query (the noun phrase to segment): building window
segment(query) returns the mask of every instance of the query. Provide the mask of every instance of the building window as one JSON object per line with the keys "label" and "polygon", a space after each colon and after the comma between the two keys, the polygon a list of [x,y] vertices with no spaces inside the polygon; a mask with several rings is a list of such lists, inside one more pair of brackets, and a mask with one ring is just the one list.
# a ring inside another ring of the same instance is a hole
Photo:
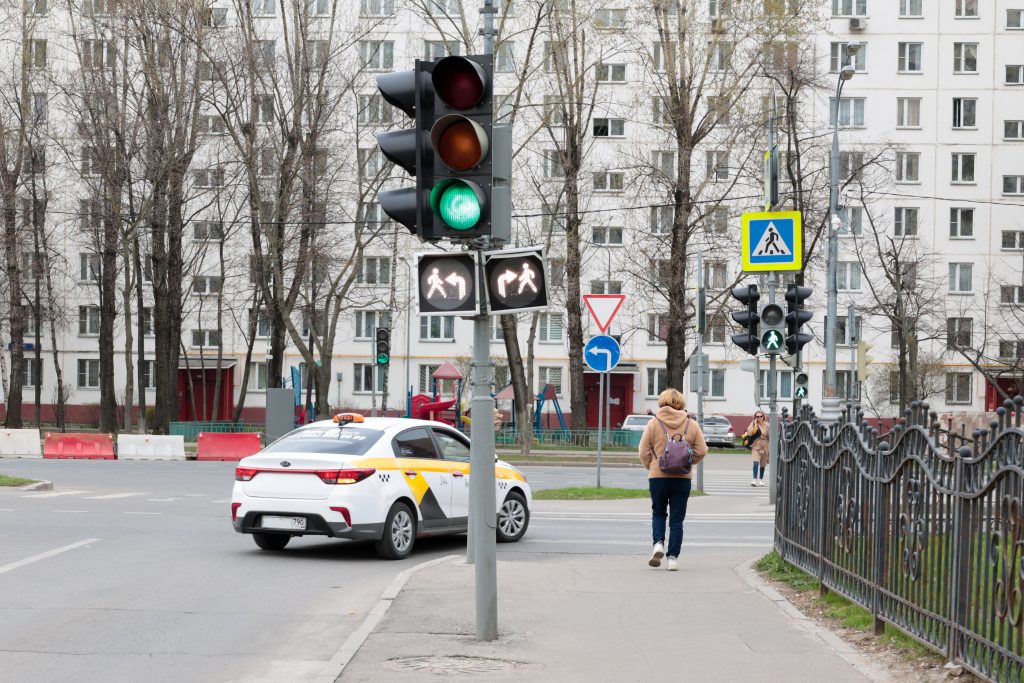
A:
{"label": "building window", "polygon": [[1005,68],[1005,83],[1008,85],[1020,85],[1024,84],[1024,65],[1007,65]]}
{"label": "building window", "polygon": [[424,60],[433,61],[439,60],[449,55],[458,55],[460,52],[460,42],[452,41],[425,40],[424,43]]}
{"label": "building window", "polygon": [[554,367],[540,366],[538,369],[538,392],[544,391],[546,385],[551,384],[556,395],[562,395],[562,367]]}
{"label": "building window", "polygon": [[450,341],[454,340],[454,317],[450,316],[420,316],[420,340],[425,341]]}
{"label": "building window", "polygon": [[721,181],[728,180],[729,176],[729,156],[727,151],[723,150],[710,150],[706,152],[706,171],[708,179],[715,181]]}
{"label": "building window", "polygon": [[709,47],[711,57],[709,65],[709,71],[725,72],[731,67],[731,62],[733,51],[733,44],[729,42],[714,42]]}
{"label": "building window", "polygon": [[866,8],[867,0],[832,0],[832,15],[835,17],[858,16],[863,16],[867,14]]}
{"label": "building window", "polygon": [[672,262],[667,259],[652,259],[650,263],[650,268],[649,277],[651,281],[659,287],[666,288],[670,286],[671,278]]}
{"label": "building window", "polygon": [[79,306],[79,336],[94,336],[99,334],[100,330],[100,308],[97,306]]}
{"label": "building window", "polygon": [[1003,230],[1001,234],[1001,250],[1020,250],[1024,249],[1024,231]]}
{"label": "building window", "polygon": [[[439,369],[440,365],[420,365],[418,368],[418,387],[419,393],[429,394],[433,394],[435,390],[435,381],[431,376]],[[450,395],[454,397],[456,390],[456,380],[437,380],[437,390],[440,395]]]}
{"label": "building window", "polygon": [[896,152],[896,181],[905,183],[912,182],[919,182],[920,162],[920,153],[916,152]]}
{"label": "building window", "polygon": [[564,326],[563,315],[560,313],[543,313],[539,315],[539,340],[542,342],[562,342],[564,338]]}
{"label": "building window", "polygon": [[24,49],[24,61],[30,68],[43,69],[47,66],[47,39],[30,39],[26,41]]}
{"label": "building window", "polygon": [[226,125],[223,117],[217,114],[210,114],[208,115],[201,115],[197,116],[195,125],[197,133],[201,135],[218,135],[226,133]]}
{"label": "building window", "polygon": [[392,16],[395,12],[395,0],[361,0],[360,12],[361,16],[369,17],[384,16]]}
{"label": "building window", "polygon": [[393,114],[394,108],[384,101],[383,97],[379,94],[359,95],[358,102],[358,123],[365,125],[386,125],[393,123]]}
{"label": "building window", "polygon": [[590,285],[592,294],[621,294],[622,286],[621,281],[599,280],[591,280]]}
{"label": "building window", "polygon": [[251,9],[252,16],[257,17],[268,17],[276,15],[276,0],[252,0]]}
{"label": "building window", "polygon": [[919,209],[915,207],[896,207],[894,210],[894,231],[896,236],[905,237],[916,237],[918,233],[918,222]]}
{"label": "building window", "polygon": [[306,12],[308,16],[319,17],[330,15],[330,0],[306,0]]}
{"label": "building window", "polygon": [[[861,127],[865,125],[865,98],[840,98],[838,105],[838,124],[840,128]],[[832,121],[836,121],[836,99],[831,97],[830,102],[831,112],[830,116]]]}
{"label": "building window", "polygon": [[861,291],[861,268],[859,262],[841,262],[837,263],[837,289],[841,291]]}
{"label": "building window", "polygon": [[564,283],[565,267],[565,258],[549,258],[548,263],[549,272],[548,273],[548,282],[551,287],[562,287]]}
{"label": "building window", "polygon": [[673,224],[673,206],[652,206],[650,210],[650,232],[654,234],[670,234]]}
{"label": "building window", "polygon": [[652,162],[655,170],[663,176],[667,178],[675,178],[676,156],[674,151],[655,150],[652,154]]}
{"label": "building window", "polygon": [[954,44],[954,56],[953,73],[977,73],[977,63],[978,43],[962,43],[958,42]]}
{"label": "building window", "polygon": [[109,41],[101,39],[87,39],[81,41],[81,65],[83,69],[93,69],[110,68],[114,66],[115,56],[113,46]]}
{"label": "building window", "polygon": [[[851,57],[848,49],[849,43],[845,42],[831,42],[831,54],[830,69],[832,73],[839,73],[844,66],[851,62]],[[859,44],[860,46],[857,52],[853,57],[853,66],[857,72],[864,72],[866,68],[866,44]]]}
{"label": "building window", "polygon": [[1003,195],[1019,195],[1024,194],[1024,175],[1003,175]]}
{"label": "building window", "polygon": [[100,278],[101,268],[101,259],[99,255],[95,254],[80,254],[80,265],[79,280],[82,282],[98,282]]}
{"label": "building window", "polygon": [[373,384],[375,374],[376,376],[376,391],[382,393],[385,387],[385,378],[384,367],[373,364],[357,363],[353,365],[353,374],[354,382],[353,391],[357,393],[371,393],[374,389]]}
{"label": "building window", "polygon": [[971,373],[946,373],[945,400],[947,404],[971,404]]}
{"label": "building window", "polygon": [[392,69],[394,65],[394,43],[390,41],[369,40],[371,41],[359,41],[359,50],[361,63],[366,70],[377,70],[388,71]]}
{"label": "building window", "polygon": [[859,180],[861,177],[861,172],[864,166],[864,152],[841,151],[839,154],[839,179],[845,181],[852,178]]}
{"label": "building window", "polygon": [[269,385],[269,364],[266,362],[249,362],[248,387],[249,391],[265,391]]}
{"label": "building window", "polygon": [[268,338],[271,333],[271,317],[267,309],[262,308],[260,309],[249,309],[249,316],[250,324],[254,330],[254,334],[256,338]]}
{"label": "building window", "polygon": [[647,368],[647,391],[646,396],[649,398],[655,398],[663,391],[668,388],[668,377],[666,368]]}
{"label": "building window", "polygon": [[43,359],[27,358],[23,359],[22,374],[22,383],[24,387],[36,387],[42,385],[42,381]]}
{"label": "building window", "polygon": [[1007,9],[1006,29],[1017,30],[1024,29],[1024,9]]}
{"label": "building window", "polygon": [[652,102],[653,122],[657,125],[671,125],[673,120],[671,104],[668,97],[660,96],[652,96],[651,100]]}
{"label": "building window", "polygon": [[978,17],[978,13],[977,0],[955,0],[955,16],[959,18],[973,18]]}
{"label": "building window", "polygon": [[552,73],[558,71],[565,62],[565,47],[561,42],[555,41],[549,41],[544,43],[544,51],[543,49],[545,71]]}
{"label": "building window", "polygon": [[497,315],[489,316],[490,338],[492,342],[502,342],[505,340],[504,331],[501,324],[501,317]]}
{"label": "building window", "polygon": [[391,328],[391,314],[387,311],[355,311],[355,339],[375,339],[376,328]]}
{"label": "building window", "polygon": [[46,14],[47,6],[47,0],[25,0],[24,6],[26,15],[31,16],[42,16]]}
{"label": "building window", "polygon": [[389,284],[391,277],[391,262],[390,257],[376,256],[371,256],[362,258],[360,271],[357,276],[357,282],[361,284],[380,285]]}
{"label": "building window", "polygon": [[998,343],[998,358],[1008,361],[1017,361],[1024,358],[1024,340],[1000,340]]}
{"label": "building window", "polygon": [[863,231],[863,207],[844,207],[840,209],[841,224],[838,233],[841,236],[860,236]]}
{"label": "building window", "polygon": [[77,363],[78,375],[78,388],[87,389],[98,389],[100,381],[100,361],[97,359],[79,359]]}
{"label": "building window", "polygon": [[625,27],[626,23],[626,9],[597,9],[594,14],[594,24],[596,28],[603,29],[616,29]]}
{"label": "building window", "polygon": [[214,188],[224,186],[225,182],[225,173],[223,168],[211,168],[209,169],[200,169],[193,171],[194,186],[198,188]]}
{"label": "building window", "polygon": [[616,226],[594,226],[592,229],[592,241],[594,244],[622,246],[623,242],[623,228]]}
{"label": "building window", "polygon": [[977,108],[977,99],[973,98],[953,98],[953,128],[957,129],[972,128],[976,128]]}
{"label": "building window", "polygon": [[1006,120],[1004,123],[1004,140],[1020,140],[1024,139],[1024,120]]}
{"label": "building window", "polygon": [[594,137],[624,137],[624,130],[625,120],[617,118],[593,118],[593,133]]}
{"label": "building window", "polygon": [[513,41],[504,40],[496,46],[494,57],[494,70],[498,73],[510,73],[515,71],[514,45]]}
{"label": "building window", "polygon": [[923,0],[900,0],[899,7],[899,16],[902,18],[915,18],[923,16],[922,7]]}
{"label": "building window", "polygon": [[856,329],[853,337],[848,323],[849,319],[846,315],[837,317],[836,336],[836,344],[842,346],[852,346],[855,341],[859,339],[863,329],[863,321],[861,316],[857,316],[855,320]]}
{"label": "building window", "polygon": [[950,222],[949,237],[958,239],[973,238],[973,225],[974,209],[968,208],[950,208]]}
{"label": "building window", "polygon": [[1000,286],[1000,305],[1019,305],[1024,304],[1024,286]]}
{"label": "building window", "polygon": [[648,344],[654,344],[663,343],[667,340],[668,332],[668,315],[659,313],[649,313],[647,316],[647,324]]}
{"label": "building window", "polygon": [[720,125],[728,125],[730,122],[731,103],[729,98],[725,96],[707,96],[708,113],[711,115],[713,123]]}
{"label": "building window", "polygon": [[224,229],[222,221],[195,221],[193,224],[193,239],[199,241],[221,242],[224,238]]}
{"label": "building window", "polygon": [[[778,371],[777,398],[782,399],[792,399],[793,387],[793,375],[792,371]],[[770,399],[768,388],[768,370],[759,370],[760,379],[759,384],[761,401],[766,401]]]}
{"label": "building window", "polygon": [[195,276],[193,279],[192,293],[198,295],[204,295],[215,294],[221,292],[223,283],[223,278],[219,276]]}
{"label": "building window", "polygon": [[593,174],[593,189],[597,192],[615,192],[624,190],[624,173],[620,171],[606,171],[604,172],[598,172]]}
{"label": "building window", "polygon": [[950,263],[948,266],[949,273],[948,282],[948,291],[951,293],[969,293],[973,292],[972,274],[973,272],[973,264],[969,263]]}
{"label": "building window", "polygon": [[565,171],[563,163],[563,154],[558,150],[545,150],[545,161],[544,165],[545,177],[550,178],[565,178]]}
{"label": "building window", "polygon": [[626,64],[614,64],[598,63],[596,67],[596,79],[598,83],[624,83],[626,80]]}
{"label": "building window", "polygon": [[729,211],[728,207],[719,206],[714,208],[711,214],[711,219],[710,224],[712,231],[718,234],[727,234],[729,227]]}
{"label": "building window", "polygon": [[952,349],[959,347],[970,347],[972,340],[972,332],[973,318],[947,318],[947,348]]}
{"label": "building window", "polygon": [[725,343],[729,325],[727,318],[723,315],[719,314],[708,316],[706,331],[703,339],[704,343],[711,344],[723,344]]}
{"label": "building window", "polygon": [[192,340],[191,347],[196,348],[215,347],[220,346],[222,338],[220,330],[208,329],[196,329],[192,331]]}
{"label": "building window", "polygon": [[898,42],[898,71],[902,73],[922,73],[922,54],[923,44],[914,42]]}
{"label": "building window", "polygon": [[897,128],[920,128],[921,98],[897,98]]}
{"label": "building window", "polygon": [[727,284],[728,268],[728,263],[721,261],[709,261],[704,264],[703,281],[703,286],[706,288],[720,290],[725,288]]}
{"label": "building window", "polygon": [[951,156],[952,161],[951,172],[951,182],[956,183],[973,183],[975,171],[975,153],[953,153]]}
{"label": "building window", "polygon": [[675,42],[657,42],[653,45],[652,56],[652,65],[655,70],[661,72],[666,71],[668,63],[675,63],[676,46]]}
{"label": "building window", "polygon": [[84,177],[91,177],[100,175],[102,171],[102,163],[95,149],[90,146],[84,146],[81,150],[81,175]]}
{"label": "building window", "polygon": [[725,399],[725,369],[712,369],[709,371],[710,377],[710,391],[707,398],[716,399]]}

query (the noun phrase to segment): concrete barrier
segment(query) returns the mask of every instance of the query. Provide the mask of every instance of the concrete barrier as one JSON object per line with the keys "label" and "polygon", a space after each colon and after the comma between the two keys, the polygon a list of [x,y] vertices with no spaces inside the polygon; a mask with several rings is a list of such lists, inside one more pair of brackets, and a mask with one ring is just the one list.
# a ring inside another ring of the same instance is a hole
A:
{"label": "concrete barrier", "polygon": [[256,432],[236,432],[232,433],[200,432],[197,439],[197,461],[219,460],[236,461],[258,452],[261,448],[261,434]]}
{"label": "concrete barrier", "polygon": [[179,435],[159,435],[119,434],[117,441],[117,458],[121,460],[185,460],[184,437]]}
{"label": "concrete barrier", "polygon": [[69,433],[47,432],[44,437],[43,454],[43,459],[115,459],[113,438],[112,434],[80,433]]}
{"label": "concrete barrier", "polygon": [[0,457],[42,458],[42,453],[39,429],[0,429]]}

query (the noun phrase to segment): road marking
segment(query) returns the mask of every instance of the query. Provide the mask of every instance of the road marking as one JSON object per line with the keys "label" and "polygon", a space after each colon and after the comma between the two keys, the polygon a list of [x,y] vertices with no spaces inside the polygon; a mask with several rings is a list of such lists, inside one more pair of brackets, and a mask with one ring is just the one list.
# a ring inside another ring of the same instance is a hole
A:
{"label": "road marking", "polygon": [[154,512],[132,511],[127,511],[123,514],[138,515],[161,515],[165,513],[159,512]]}
{"label": "road marking", "polygon": [[0,574],[5,573],[41,560],[49,558],[101,540],[97,538],[90,538],[84,540],[41,553],[0,567]]}
{"label": "road marking", "polygon": [[93,500],[108,500],[126,498],[144,495],[146,494],[138,491],[133,493],[119,493],[96,496],[92,496],[86,497],[86,499]]}
{"label": "road marking", "polygon": [[225,499],[221,500],[218,500],[210,501],[215,504],[220,504],[229,503],[232,501],[229,499]]}
{"label": "road marking", "polygon": [[183,499],[182,498],[176,497],[171,497],[167,498],[153,498],[147,499],[147,502],[171,502]]}
{"label": "road marking", "polygon": [[13,509],[0,509],[0,512],[12,512],[15,510]]}
{"label": "road marking", "polygon": [[87,513],[87,510],[69,510],[59,509],[55,509],[50,512],[61,513]]}
{"label": "road marking", "polygon": [[202,494],[185,494],[186,497],[204,497],[204,495]]}
{"label": "road marking", "polygon": [[22,496],[23,498],[38,499],[50,498],[69,495],[78,495],[87,493],[91,493],[91,491],[76,491],[68,491],[52,492],[37,494],[30,494]]}

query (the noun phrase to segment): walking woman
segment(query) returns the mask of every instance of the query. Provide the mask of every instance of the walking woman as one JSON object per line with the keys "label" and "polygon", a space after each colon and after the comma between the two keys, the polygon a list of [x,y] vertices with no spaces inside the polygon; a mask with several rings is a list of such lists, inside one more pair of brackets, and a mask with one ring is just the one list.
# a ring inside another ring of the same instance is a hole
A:
{"label": "walking woman", "polygon": [[744,434],[744,438],[748,439],[752,450],[753,466],[753,477],[750,486],[765,486],[764,477],[769,458],[769,444],[768,423],[762,410],[757,410],[751,423]]}
{"label": "walking woman", "polygon": [[[649,473],[649,485],[652,507],[653,550],[649,562],[650,567],[659,567],[663,557],[667,556],[667,570],[676,571],[683,538],[683,523],[692,482],[692,470],[686,474],[663,473],[659,466],[659,459],[665,450],[667,439],[679,435],[690,445],[694,466],[704,458],[708,450],[702,430],[695,419],[691,419],[685,410],[685,399],[679,391],[670,388],[661,393],[658,400],[659,407],[655,417],[646,426],[639,444],[639,453],[642,463]],[[667,549],[665,542],[666,518],[668,522],[669,534]]]}

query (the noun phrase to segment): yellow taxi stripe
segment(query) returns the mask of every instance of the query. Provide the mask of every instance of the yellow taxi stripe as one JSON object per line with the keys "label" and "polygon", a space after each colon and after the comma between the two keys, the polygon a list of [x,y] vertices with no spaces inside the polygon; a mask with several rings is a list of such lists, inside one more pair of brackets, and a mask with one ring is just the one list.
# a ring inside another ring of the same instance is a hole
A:
{"label": "yellow taxi stripe", "polygon": [[[461,471],[469,474],[469,464],[455,461],[436,461],[425,459],[387,458],[365,458],[356,460],[352,463],[361,467],[372,467],[382,471],[391,471],[412,469],[423,472],[446,472]],[[503,479],[512,479],[525,482],[525,477],[516,470],[505,467],[496,467],[496,477]],[[424,465],[427,461],[430,465]]]}

